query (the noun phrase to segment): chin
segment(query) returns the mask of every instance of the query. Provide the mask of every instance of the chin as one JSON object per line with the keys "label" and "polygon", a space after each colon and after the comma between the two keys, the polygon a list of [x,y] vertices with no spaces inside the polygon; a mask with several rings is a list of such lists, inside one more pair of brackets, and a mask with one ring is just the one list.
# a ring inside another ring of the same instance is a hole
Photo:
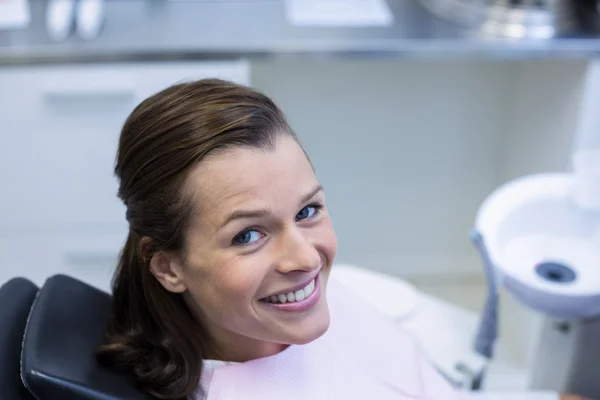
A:
{"label": "chin", "polygon": [[288,342],[294,345],[301,345],[309,343],[321,337],[328,330],[330,323],[330,314],[326,306],[324,312],[320,312],[319,315],[302,324],[302,327],[293,326],[291,330],[294,334],[290,335]]}

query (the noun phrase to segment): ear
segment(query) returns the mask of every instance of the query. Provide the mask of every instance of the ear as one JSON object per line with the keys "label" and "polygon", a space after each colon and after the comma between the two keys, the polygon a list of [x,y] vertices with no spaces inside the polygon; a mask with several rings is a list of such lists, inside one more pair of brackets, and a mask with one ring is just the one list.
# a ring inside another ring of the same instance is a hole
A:
{"label": "ear", "polygon": [[163,287],[167,290],[174,293],[184,293],[187,289],[184,278],[182,265],[179,257],[173,254],[162,251],[153,254],[149,264],[151,272]]}

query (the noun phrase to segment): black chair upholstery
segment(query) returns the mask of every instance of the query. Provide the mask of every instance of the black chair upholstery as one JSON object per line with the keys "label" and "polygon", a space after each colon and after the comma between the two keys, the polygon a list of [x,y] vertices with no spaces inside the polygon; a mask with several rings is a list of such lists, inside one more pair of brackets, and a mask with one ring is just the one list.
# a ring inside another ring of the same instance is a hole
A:
{"label": "black chair upholstery", "polygon": [[30,400],[34,399],[21,382],[20,369],[21,346],[28,316],[38,290],[35,284],[24,278],[14,278],[0,286],[0,399],[13,400]]}
{"label": "black chair upholstery", "polygon": [[111,301],[110,295],[75,279],[62,275],[56,275],[48,279],[40,291],[38,297],[31,310],[29,322],[25,333],[21,363],[21,374],[26,386],[39,400],[105,400],[142,399],[146,400],[151,398],[137,389],[130,377],[116,373],[101,366],[95,358],[95,351],[103,342],[103,332],[109,313]]}

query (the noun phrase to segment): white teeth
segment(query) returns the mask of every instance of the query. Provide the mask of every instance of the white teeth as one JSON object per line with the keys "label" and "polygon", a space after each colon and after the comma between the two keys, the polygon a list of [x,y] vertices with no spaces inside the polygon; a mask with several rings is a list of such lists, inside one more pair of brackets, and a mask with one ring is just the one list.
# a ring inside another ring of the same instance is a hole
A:
{"label": "white teeth", "polygon": [[311,282],[307,287],[303,289],[304,293],[304,297],[307,298],[314,290],[314,281],[311,281]]}
{"label": "white teeth", "polygon": [[287,302],[291,302],[302,301],[312,294],[315,288],[315,280],[313,279],[309,284],[302,289],[294,292],[290,292],[286,294],[273,295],[268,297],[263,300],[271,303],[279,303],[283,304]]}

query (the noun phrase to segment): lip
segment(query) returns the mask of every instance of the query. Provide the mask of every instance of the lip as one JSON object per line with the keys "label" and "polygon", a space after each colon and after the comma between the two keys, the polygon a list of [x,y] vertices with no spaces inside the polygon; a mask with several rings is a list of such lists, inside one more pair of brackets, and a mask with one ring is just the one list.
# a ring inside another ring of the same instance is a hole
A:
{"label": "lip", "polygon": [[321,295],[320,284],[320,275],[318,275],[314,278],[315,280],[315,287],[312,293],[308,297],[303,300],[299,302],[285,303],[272,303],[264,301],[259,302],[264,306],[283,311],[288,312],[299,312],[308,310],[312,308],[319,300]]}
{"label": "lip", "polygon": [[303,289],[314,279],[315,279],[319,276],[320,270],[320,268],[313,276],[306,280],[302,283],[296,285],[281,291],[275,292],[261,298],[261,300],[263,300],[273,295],[286,294],[290,292],[294,292],[298,290]]}

